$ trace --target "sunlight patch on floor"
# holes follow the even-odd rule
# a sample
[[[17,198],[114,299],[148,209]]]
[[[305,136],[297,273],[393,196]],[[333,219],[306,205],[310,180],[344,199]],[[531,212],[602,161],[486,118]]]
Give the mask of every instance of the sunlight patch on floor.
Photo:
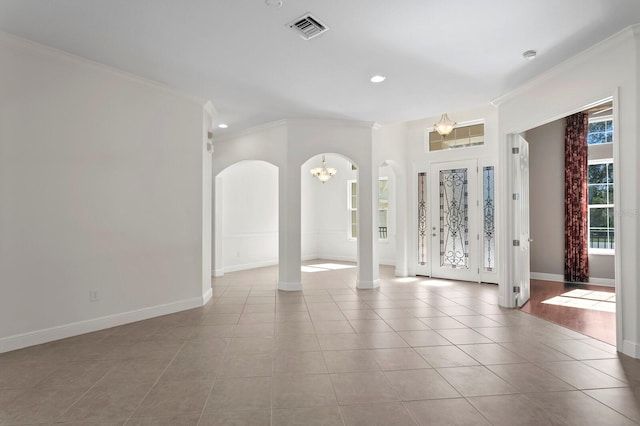
[[[355,265],[349,265],[330,263],[321,263],[323,264],[305,265],[301,266],[301,272],[321,272],[331,270],[339,270],[344,269],[355,268]]]
[[[587,309],[608,312],[615,312],[615,293],[609,292],[605,292],[586,290],[576,289],[555,297],[554,297],[544,301],[542,303],[547,304],[563,306],[582,309]]]

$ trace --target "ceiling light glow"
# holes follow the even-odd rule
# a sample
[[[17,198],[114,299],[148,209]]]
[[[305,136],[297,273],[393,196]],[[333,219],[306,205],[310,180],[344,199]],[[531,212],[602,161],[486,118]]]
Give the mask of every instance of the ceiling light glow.
[[[386,77],[381,75],[376,75],[371,77],[370,81],[374,83],[380,83],[384,81],[385,81]]]
[[[217,126],[220,128],[224,129],[228,128],[228,125],[225,123],[221,123]]]

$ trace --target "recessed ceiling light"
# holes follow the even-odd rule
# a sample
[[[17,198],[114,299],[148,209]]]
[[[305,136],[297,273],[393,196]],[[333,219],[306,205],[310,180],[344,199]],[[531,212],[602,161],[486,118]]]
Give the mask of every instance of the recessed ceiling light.
[[[524,52],[523,51],[522,57],[528,61],[535,59],[537,52],[534,50],[528,50]]]
[[[381,75],[376,75],[372,77],[371,77],[370,81],[374,83],[379,83],[385,81],[386,77]]]
[[[221,123],[217,126],[220,128],[224,129],[228,128],[228,125],[224,123]]]

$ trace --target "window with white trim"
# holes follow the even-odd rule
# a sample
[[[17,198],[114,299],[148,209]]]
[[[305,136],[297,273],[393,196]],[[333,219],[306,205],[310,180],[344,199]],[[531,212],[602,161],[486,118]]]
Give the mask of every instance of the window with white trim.
[[[614,184],[613,159],[606,159],[604,160],[595,160],[589,161],[588,168],[589,235],[588,242],[589,252],[593,254],[613,254],[615,246],[614,219]]]
[[[380,240],[388,240],[388,219],[389,197],[389,182],[387,177],[380,177],[378,181],[378,231]],[[353,239],[357,238],[357,180],[349,180],[347,183],[348,205],[349,219],[350,223],[349,230],[349,237]]]

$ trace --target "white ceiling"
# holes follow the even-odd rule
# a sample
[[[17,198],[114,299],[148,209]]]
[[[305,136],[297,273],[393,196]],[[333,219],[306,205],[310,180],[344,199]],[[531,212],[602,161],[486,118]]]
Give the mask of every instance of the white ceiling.
[[[640,0],[629,0],[285,0],[282,9],[269,7],[261,0],[0,0],[0,30],[8,32],[161,82],[204,99],[212,100],[219,112],[218,122],[228,122],[230,132],[284,118],[343,118],[387,123],[414,119],[481,106],[584,49],[630,25],[640,22]],[[330,27],[330,31],[307,42],[284,25],[308,11]],[[528,63],[520,55],[527,49],[538,50],[538,59]],[[372,74],[386,75],[386,82],[376,85],[368,82]]]

